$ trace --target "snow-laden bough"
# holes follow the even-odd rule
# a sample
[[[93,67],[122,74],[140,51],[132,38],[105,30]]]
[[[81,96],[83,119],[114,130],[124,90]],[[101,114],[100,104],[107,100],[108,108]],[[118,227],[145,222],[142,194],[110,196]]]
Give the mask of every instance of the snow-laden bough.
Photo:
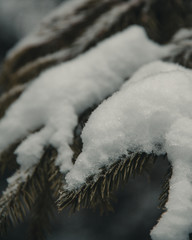
[[[105,101],[92,113],[82,133],[83,147],[82,153],[78,157],[74,166],[66,177],[67,187],[70,191],[81,187],[86,181],[87,177],[99,174],[103,166],[108,167],[116,161],[120,156],[128,154],[128,152],[139,152],[152,153],[159,155],[167,153],[169,159],[173,168],[173,174],[170,183],[169,198],[166,206],[167,212],[163,214],[157,225],[152,231],[151,234],[153,240],[187,240],[189,232],[192,232],[192,196],[191,192],[192,184],[192,113],[191,109],[192,103],[192,71],[175,64],[166,63],[159,61],[145,66],[135,73],[131,79],[122,86],[120,90]]]
[[[98,104],[104,99],[118,89],[123,83],[125,79],[129,77],[140,67],[144,64],[167,55],[173,46],[161,46],[149,40],[142,28],[137,26],[133,26],[106,40],[88,52],[69,62],[61,64],[46,71],[31,83],[20,97],[7,111],[4,117],[0,122],[0,152],[2,152],[10,145],[23,137],[28,136],[18,147],[15,152],[17,155],[17,162],[21,165],[21,169],[28,169],[37,164],[43,153],[45,146],[50,145],[54,146],[58,151],[58,155],[56,164],[59,165],[62,172],[66,172],[72,168],[72,162],[71,160],[73,153],[69,146],[72,142],[73,138],[73,131],[77,123],[78,115],[94,104]],[[45,126],[39,131],[30,135],[30,133],[42,126]]]

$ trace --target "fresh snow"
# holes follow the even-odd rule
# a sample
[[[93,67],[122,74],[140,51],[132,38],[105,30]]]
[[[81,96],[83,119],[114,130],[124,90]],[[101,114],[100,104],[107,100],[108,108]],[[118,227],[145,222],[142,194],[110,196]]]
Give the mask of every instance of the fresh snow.
[[[57,159],[57,163],[61,168],[62,173],[68,171],[72,166],[71,160],[73,153],[69,146],[73,140],[73,130],[77,124],[78,115],[91,106],[98,103],[118,89],[127,78],[140,67],[144,64],[166,55],[172,48],[171,46],[163,47],[156,44],[149,40],[141,27],[133,26],[104,41],[96,47],[85,54],[71,61],[52,68],[42,74],[30,84],[18,100],[9,108],[4,117],[0,122],[0,151],[2,151],[17,140],[29,135],[20,145],[15,152],[17,155],[17,162],[25,169],[29,168],[38,162],[43,152],[45,146],[50,144],[57,148],[59,155]],[[45,126],[38,132],[31,134],[30,133],[41,126]]]
[[[98,174],[101,167],[110,165],[114,162],[121,156],[130,152],[142,152],[160,154],[167,153],[173,167],[173,175],[170,184],[169,200],[166,206],[168,212],[164,213],[157,226],[152,230],[151,235],[153,240],[187,240],[189,232],[192,232],[192,163],[192,113],[191,109],[192,103],[192,71],[186,69],[176,64],[165,63],[158,61],[147,65],[143,67],[127,82],[122,86],[120,90],[105,101],[93,112],[83,130],[82,134],[83,146],[83,150],[77,159],[75,165],[66,176],[67,188],[70,190],[80,187],[85,181],[88,176]]]

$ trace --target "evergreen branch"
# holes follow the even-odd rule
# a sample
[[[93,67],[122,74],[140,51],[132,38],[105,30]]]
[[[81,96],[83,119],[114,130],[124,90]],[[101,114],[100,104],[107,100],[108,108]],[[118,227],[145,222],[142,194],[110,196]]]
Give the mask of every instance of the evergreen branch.
[[[60,15],[56,22],[56,17],[50,18],[49,21],[39,27],[37,34],[36,32],[36,37],[39,37],[38,34],[41,35],[45,32],[51,34],[51,37],[46,38],[42,45],[42,40],[38,43],[32,45],[30,44],[26,47],[19,50],[9,62],[10,69],[14,72],[22,66],[36,59],[40,56],[42,57],[48,54],[62,50],[63,47],[70,46],[76,39],[76,38],[81,36],[87,28],[95,22],[98,18],[101,15],[109,10],[114,6],[118,4],[119,0],[113,0],[109,1],[105,0],[86,0],[82,5],[77,8],[73,9],[73,11],[70,15],[66,14]],[[74,16],[76,16],[78,20],[75,21]],[[63,28],[61,28],[61,22],[63,22]]]
[[[44,169],[47,160],[52,160],[50,154],[51,154],[49,150],[47,150],[41,159],[40,163],[32,168],[25,171],[18,170],[14,175],[12,181],[8,186],[6,190],[0,200],[0,225],[1,233],[4,233],[9,225],[14,225],[24,220],[26,214],[32,207],[37,200],[38,196],[44,191],[43,186],[45,186],[45,181],[46,169]],[[49,211],[49,209],[46,210]]]
[[[33,240],[45,240],[46,238],[47,233],[50,232],[51,228],[51,219],[53,219],[55,207],[54,206],[54,202],[52,197],[51,194],[49,185],[45,186],[44,186],[42,191],[38,196],[33,207],[30,212],[30,220],[29,225],[28,238],[26,239]]]
[[[85,32],[87,28],[91,25],[103,14],[112,8],[112,6],[116,5],[119,1],[115,0],[111,1],[101,1],[87,0],[79,7],[72,10],[74,11],[70,14],[63,13],[65,14],[59,16],[59,19],[56,18],[58,17],[50,18],[48,22],[42,24],[37,31],[34,36],[36,38],[40,38],[40,42],[33,44],[29,44],[15,51],[13,55],[9,56],[3,67],[2,75],[0,81],[4,84],[9,88],[11,82],[11,85],[19,81],[16,80],[21,77],[16,71],[21,69],[30,63],[49,54],[54,53],[66,48],[71,48],[76,39],[80,37]],[[43,64],[40,69],[38,64],[38,69],[30,69],[30,73],[28,76],[25,72],[25,77],[31,78],[37,76],[42,69],[51,65],[58,63],[58,60],[56,59],[53,64],[53,61],[48,61],[48,64]],[[42,44],[41,38],[44,32],[49,33],[48,37],[44,39]],[[63,27],[61,30],[61,22],[63,22]],[[67,56],[65,60],[70,59]],[[39,62],[42,63],[42,60]],[[79,19],[79,21],[76,20]]]
[[[111,201],[112,192],[120,185],[126,182],[130,177],[149,169],[157,157],[153,154],[139,153],[134,153],[129,157],[123,156],[108,168],[103,168],[97,176],[90,177],[82,187],[74,191],[66,191],[64,188],[64,176],[54,162],[57,154],[55,149],[48,147],[38,165],[24,173],[20,169],[14,176],[16,181],[10,184],[0,200],[0,225],[1,231],[6,231],[8,225],[17,223],[24,219],[27,212],[31,210],[32,214],[31,229],[31,239],[44,239],[46,230],[50,223],[49,221],[54,204],[54,200],[59,198],[58,203],[59,211],[70,205],[73,212],[82,208],[91,208],[100,207],[101,213],[105,209],[112,210]],[[94,37],[94,38],[82,45],[84,34],[88,30],[99,20],[102,15],[108,14],[109,10],[118,6],[118,1],[106,1],[105,5],[100,1],[96,1],[92,11],[90,4],[95,1],[89,1],[74,13],[76,15],[85,11],[85,18],[81,21],[70,27],[67,32],[63,32],[59,35],[56,30],[54,38],[34,47],[27,47],[16,54],[11,61],[5,62],[3,73],[0,80],[6,86],[11,87],[20,82],[25,82],[38,75],[43,70],[62,61],[66,61],[75,57],[84,52],[102,40],[125,28],[130,24],[137,23],[145,26],[150,37],[160,42],[166,42],[180,26],[187,25],[191,18],[187,19],[188,15],[181,2],[177,1],[172,6],[171,1],[164,1],[160,4],[169,11],[170,9],[169,20],[163,18],[159,20],[159,1],[149,1],[149,11],[143,12],[144,1],[139,1],[138,5],[121,12],[112,24],[106,28],[102,26]],[[25,88],[25,85],[20,85],[5,93],[0,99],[0,118],[3,116],[6,110],[19,96]],[[8,150],[1,154],[0,159],[0,172],[2,172],[10,166],[16,169],[17,167],[13,153],[17,146],[15,142]],[[170,60],[191,68],[190,55],[192,50],[187,47],[177,52]],[[164,208],[168,200],[169,188],[169,183],[172,173],[172,169],[170,165],[163,188],[163,191],[160,197],[160,207]],[[74,141],[71,146],[74,152],[73,162],[74,164],[82,148],[82,142],[79,133],[74,135]],[[53,57],[54,53],[66,48],[69,52],[60,54],[61,58]],[[78,127],[86,122],[90,113],[88,112],[87,116],[81,121],[80,119]],[[176,23],[172,29],[172,22]],[[67,43],[63,38],[64,34],[66,39]],[[47,54],[51,54],[47,59]]]
[[[62,31],[61,31],[59,25],[54,27],[55,31],[51,39],[49,38],[42,42],[27,45],[14,51],[14,53],[5,60],[0,78],[0,82],[5,89],[9,89],[15,85],[15,84],[27,82],[33,78],[37,77],[43,70],[60,62],[64,62],[74,58],[94,46],[101,41],[124,29],[134,23],[138,23],[137,19],[142,12],[144,0],[126,2],[122,0],[123,1],[112,0],[114,1],[94,1],[92,0],[87,2],[74,12],[74,15],[67,17],[71,18],[78,17],[79,12],[85,11],[83,19],[73,25],[69,25],[70,21],[68,18],[67,26],[70,26]],[[59,16],[59,21],[51,20],[46,24],[47,29],[45,30],[45,23],[39,30],[42,36],[42,32],[51,32],[52,25],[59,24],[64,21],[66,16]],[[107,27],[102,23],[106,22],[107,17],[110,19],[114,18],[111,22],[110,20]],[[93,37],[90,37],[90,29],[96,29],[92,33]],[[114,11],[110,12],[110,10],[116,10],[114,15]],[[100,27],[98,27],[98,22],[100,22]],[[105,20],[103,20],[103,16],[105,16]],[[33,37],[38,38],[36,35]],[[59,54],[54,54],[59,52]]]
[[[60,211],[66,207],[70,205],[72,211],[80,210],[80,208],[95,208],[100,205],[100,210],[103,211],[103,208],[107,208],[109,210],[113,210],[110,203],[111,193],[124,183],[128,181],[129,177],[134,176],[137,174],[141,174],[144,170],[148,170],[150,166],[154,163],[157,156],[153,154],[139,153],[132,153],[130,157],[123,156],[117,161],[108,168],[103,168],[98,176],[93,176],[87,179],[86,183],[78,189],[73,191],[68,191],[64,190],[60,192],[60,196],[57,204]],[[97,177],[96,182],[94,179]]]
[[[47,158],[44,162],[42,178],[42,189],[40,193],[38,195],[34,205],[31,210],[31,219],[29,227],[29,234],[28,239],[31,240],[42,240],[46,239],[47,231],[48,233],[51,229],[51,220],[54,216],[55,204],[53,196],[51,187],[50,186],[49,178],[50,168],[51,163],[53,163],[55,158],[55,151],[50,148],[49,151],[52,156],[51,158],[50,155],[48,160]]]
[[[185,1],[185,3],[178,1],[170,1],[164,0],[161,5],[158,0],[152,1],[139,0],[137,1],[119,1],[115,0],[111,1],[100,1],[86,0],[79,9],[74,9],[73,13],[68,15],[64,14],[59,16],[57,21],[51,18],[47,23],[39,27],[39,31],[35,32],[33,37],[37,40],[44,33],[50,33],[52,37],[46,38],[46,37],[42,43],[41,39],[33,44],[29,43],[15,50],[13,54],[8,57],[4,62],[0,79],[1,84],[5,89],[9,89],[18,84],[26,82],[38,76],[44,69],[62,62],[67,61],[76,57],[80,54],[86,51],[101,41],[128,27],[130,24],[136,24],[144,26],[150,38],[158,42],[163,43],[169,41],[175,32],[182,27],[191,27],[192,18],[191,15],[191,5],[189,0]],[[113,20],[108,22],[107,27],[106,27],[102,19],[104,15],[109,19],[113,18]],[[64,27],[62,32],[60,26],[62,21]],[[170,14],[163,14],[165,9]],[[92,31],[92,37],[90,37],[90,28]],[[117,10],[115,15],[112,10]],[[80,17],[79,21],[73,19],[77,19]],[[174,27],[172,22],[175,22]]]
[[[47,169],[48,173],[48,180],[51,192],[52,192],[52,198],[55,200],[57,200],[59,196],[59,193],[64,186],[64,174],[61,173],[59,167],[55,165],[55,161],[53,160],[54,161],[50,162],[49,169]]]
[[[33,169],[33,174],[29,177],[26,178],[26,181],[23,181],[23,173],[19,170],[14,174],[14,178],[16,179],[13,183],[9,184],[5,192],[3,192],[3,195],[0,200],[0,226],[2,233],[6,232],[9,225],[15,225],[19,222],[23,220],[27,212],[31,207],[35,200],[37,192],[36,185],[40,186],[40,184],[35,184],[35,180],[37,180],[38,179],[32,177],[36,171],[34,170]],[[30,174],[26,172],[25,174]]]

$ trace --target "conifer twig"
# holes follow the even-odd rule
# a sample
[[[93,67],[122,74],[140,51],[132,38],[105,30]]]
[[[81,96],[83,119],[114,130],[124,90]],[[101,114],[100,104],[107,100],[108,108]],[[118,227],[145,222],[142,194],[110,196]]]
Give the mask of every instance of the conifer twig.
[[[12,224],[14,225],[21,221],[23,221],[25,216],[28,211],[30,211],[40,195],[45,191],[48,185],[48,179],[47,175],[46,166],[50,161],[54,161],[56,155],[54,150],[50,146],[42,157],[40,163],[32,168],[25,171],[19,170],[13,175],[11,182],[3,193],[2,197],[0,199],[0,223],[1,233],[6,232],[7,227]],[[52,209],[47,209],[48,212]]]
[[[135,176],[136,174],[140,174],[145,170],[146,170],[154,164],[156,157],[154,154],[138,153],[132,153],[130,157],[123,156],[117,161],[108,168],[103,168],[98,176],[93,176],[88,178],[86,183],[84,184],[78,189],[71,191],[67,191],[64,189],[60,192],[60,196],[58,202],[58,207],[60,211],[66,207],[70,205],[72,211],[80,210],[80,208],[94,208],[100,205],[101,210],[103,209],[103,205],[108,208],[111,209],[110,201],[111,193],[128,180],[130,176]],[[94,179],[97,178],[97,180]]]

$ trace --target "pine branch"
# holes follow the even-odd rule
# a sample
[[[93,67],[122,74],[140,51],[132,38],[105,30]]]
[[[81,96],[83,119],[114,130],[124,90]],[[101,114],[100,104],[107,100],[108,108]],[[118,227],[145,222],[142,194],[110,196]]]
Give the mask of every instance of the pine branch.
[[[191,26],[190,6],[189,9],[179,1],[163,1],[160,6],[158,1],[143,1],[94,1],[89,0],[66,19],[64,16],[63,21],[69,21],[75,16],[85,15],[82,19],[74,24],[70,25],[68,29],[61,31],[54,22],[50,22],[47,27],[53,34],[52,38],[32,46],[28,45],[24,48],[19,50],[9,59],[5,61],[3,70],[0,81],[6,88],[11,90],[5,93],[0,99],[0,118],[4,116],[6,109],[18,98],[25,88],[25,84],[17,86],[18,83],[26,82],[37,76],[45,69],[60,62],[71,59],[86,51],[104,39],[127,27],[128,25],[137,23],[143,25],[151,38],[159,42],[164,43],[169,40],[178,28],[182,26]],[[1,231],[6,231],[8,225],[15,224],[23,220],[27,212],[31,211],[32,215],[31,230],[34,234],[29,237],[32,239],[44,239],[46,230],[49,226],[49,222],[51,211],[54,207],[54,200],[59,198],[58,203],[59,211],[70,205],[73,212],[82,208],[93,208],[100,207],[101,213],[105,209],[112,210],[111,202],[112,192],[129,179],[129,177],[139,174],[148,169],[155,162],[156,156],[152,154],[148,155],[145,153],[134,153],[129,157],[124,156],[117,160],[113,165],[108,168],[103,168],[98,176],[91,176],[81,188],[74,191],[66,191],[64,188],[64,176],[54,162],[57,155],[56,150],[48,146],[39,164],[27,172],[28,177],[24,181],[22,176],[20,170],[15,174],[16,182],[9,185],[0,200],[0,225]],[[82,129],[89,116],[93,109],[84,114],[83,119],[79,118],[79,123],[74,133],[74,140],[71,146],[74,152],[73,162],[74,164],[82,148],[82,142],[80,137],[80,133],[76,134],[77,130]],[[9,167],[18,168],[13,153],[19,143],[15,143],[6,151],[1,155],[0,162],[0,171],[3,173]],[[183,65],[191,68],[191,50],[190,46],[185,46],[178,50],[175,54],[166,59],[172,62],[177,62]],[[169,187],[169,180],[172,174],[172,170],[170,166],[163,188],[163,191],[160,198],[160,207],[164,208],[168,199]],[[102,24],[99,28],[97,24],[102,22],[104,16],[108,17],[113,9],[117,9],[118,15],[111,21],[107,27]],[[97,30],[90,39],[84,41],[89,32],[94,26]],[[165,8],[170,14],[160,15]],[[172,22],[177,23],[173,26]],[[59,50],[60,55],[57,54]]]
[[[3,192],[3,195],[0,200],[0,227],[2,231],[1,233],[3,233],[7,231],[7,227],[11,225],[15,225],[19,222],[23,220],[27,212],[31,207],[35,200],[37,193],[36,185],[40,186],[40,183],[36,184],[37,179],[32,177],[34,176],[36,171],[34,170],[33,169],[33,174],[30,176],[33,178],[28,177],[24,183],[23,180],[23,172],[21,176],[20,175],[20,170],[14,174],[15,179],[14,183],[10,184],[9,185],[5,192]]]
[[[53,161],[55,155],[51,147],[43,156],[39,164],[35,166],[31,169],[29,169],[25,172],[19,170],[15,173],[14,177],[14,181],[10,184],[8,186],[6,190],[0,200],[0,225],[1,233],[6,232],[8,226],[16,224],[24,220],[24,218],[29,211],[30,211],[34,204],[38,199],[39,195],[45,191],[44,187],[45,185],[45,181],[47,173],[45,167],[48,161]],[[48,207],[47,211],[48,213],[50,209]]]
[[[53,197],[52,191],[49,180],[50,181],[49,177],[50,169],[51,162],[53,162],[55,157],[52,157],[52,159],[50,162],[50,159],[46,159],[46,163],[44,160],[43,172],[41,181],[42,179],[41,185],[42,189],[39,193],[35,202],[35,203],[30,212],[30,217],[31,219],[29,225],[29,234],[28,239],[31,240],[42,240],[46,239],[47,232],[48,233],[51,229],[51,220],[52,220],[54,216],[55,207],[55,201]],[[49,150],[52,151],[51,155],[55,155],[55,153],[53,153],[54,150]]]
[[[19,53],[15,54],[14,59],[10,63],[10,67],[14,72],[22,66],[27,64],[27,63],[32,61],[40,56],[42,57],[48,54],[59,51],[63,48],[70,45],[75,41],[77,37],[79,37],[83,34],[87,27],[93,24],[101,15],[109,10],[114,6],[118,4],[119,1],[115,0],[110,1],[102,0],[86,0],[82,5],[77,8],[73,9],[72,14],[63,14],[58,20],[57,17],[58,16],[50,18],[46,24],[42,24],[37,32],[37,36],[42,34],[45,32],[49,32],[50,36],[42,43],[42,42],[35,45],[30,46],[30,45],[22,49]],[[79,20],[75,22],[74,16],[76,16]],[[63,28],[61,28],[61,22],[63,22]]]
[[[59,196],[59,192],[64,188],[64,184],[65,180],[64,181],[65,175],[61,173],[59,167],[55,165],[55,161],[54,160],[50,163],[49,168],[48,170],[47,168],[48,174],[48,180],[50,188],[50,189],[52,192],[52,196],[55,202],[57,200]]]
[[[54,202],[52,198],[50,190],[48,185],[47,185],[39,195],[33,207],[30,212],[30,220],[29,225],[28,238],[26,239],[33,240],[45,240],[47,235],[47,233],[51,231],[51,219],[53,219],[54,215],[54,210],[55,210],[54,206]]]
[[[1,85],[7,90],[20,83],[27,82],[33,78],[37,77],[43,70],[61,62],[67,61],[76,57],[80,54],[86,51],[101,41],[128,27],[130,24],[138,24],[144,26],[150,38],[158,42],[163,43],[169,41],[175,32],[182,27],[191,27],[192,18],[191,15],[191,5],[189,0],[184,3],[178,1],[164,0],[160,5],[158,0],[153,1],[149,0],[148,1],[142,0],[137,1],[133,0],[128,2],[115,0],[111,1],[102,1],[86,0],[79,9],[74,9],[72,13],[67,15],[65,14],[59,16],[58,19],[50,18],[49,21],[41,25],[38,31],[34,33],[33,37],[40,40],[32,44],[30,43],[18,48],[5,60],[0,78]],[[47,38],[45,35],[43,42],[41,38],[44,32],[52,35]],[[63,22],[64,29],[60,28],[61,22]],[[165,9],[169,14],[164,13]],[[175,22],[174,26],[171,22]]]
[[[56,64],[69,60],[76,57],[80,54],[86,51],[101,41],[124,29],[130,25],[137,22],[138,17],[142,10],[144,0],[126,2],[122,0],[120,1],[116,0],[110,1],[99,1],[89,0],[80,8],[73,13],[75,15],[68,16],[69,18],[65,19],[66,16],[59,16],[59,22],[51,18],[49,23],[48,21],[46,25],[47,29],[45,30],[45,23],[41,26],[37,34],[33,36],[38,39],[38,34],[42,35],[43,32],[53,32],[51,29],[53,25],[55,30],[51,38],[45,40],[34,45],[29,44],[14,51],[14,54],[10,56],[5,60],[0,78],[0,83],[5,89],[9,89],[17,84],[26,82],[36,77],[45,69]],[[79,11],[82,15],[83,10],[83,18],[79,21],[71,25],[69,24],[72,18],[79,16]],[[60,21],[66,21],[63,26],[66,26],[66,22],[68,27],[61,31],[59,26],[56,25],[62,22]],[[90,27],[92,31],[92,37],[90,37]],[[109,21],[106,19],[114,19]],[[106,28],[106,21],[108,26]],[[90,9],[90,3],[92,7]]]
[[[121,158],[108,168],[103,168],[98,176],[93,176],[88,178],[86,183],[78,189],[73,191],[69,191],[63,190],[60,195],[58,202],[58,207],[60,211],[66,207],[70,205],[72,211],[80,210],[82,208],[94,208],[100,205],[100,209],[103,210],[103,205],[112,211],[110,203],[111,193],[124,183],[128,181],[129,177],[134,176],[137,174],[141,174],[143,171],[148,169],[154,164],[156,157],[154,154],[138,153],[132,153],[131,157],[123,156]],[[95,181],[95,177],[97,180]]]

